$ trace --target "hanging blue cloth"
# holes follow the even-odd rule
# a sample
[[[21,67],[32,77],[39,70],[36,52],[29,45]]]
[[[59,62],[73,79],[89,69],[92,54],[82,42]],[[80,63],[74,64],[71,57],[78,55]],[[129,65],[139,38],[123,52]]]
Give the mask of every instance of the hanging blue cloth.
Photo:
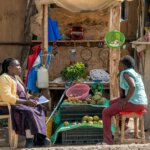
[[[52,20],[49,16],[48,19],[48,40],[51,41],[60,40],[61,38],[61,37],[58,26],[58,22],[56,20]]]

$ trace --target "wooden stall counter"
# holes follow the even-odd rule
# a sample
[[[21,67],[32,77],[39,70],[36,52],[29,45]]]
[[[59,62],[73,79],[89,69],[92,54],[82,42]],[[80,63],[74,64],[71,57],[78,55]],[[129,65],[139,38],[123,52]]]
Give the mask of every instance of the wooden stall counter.
[[[54,83],[53,81],[50,81],[49,84],[49,89],[52,90],[64,90],[66,86],[69,86],[71,84],[67,82]],[[109,82],[102,82],[102,83],[104,87],[104,89],[110,89],[110,87],[108,86],[110,86]],[[89,85],[90,85],[94,83],[98,83],[100,82],[89,81],[91,82],[84,81],[86,82],[81,82]]]

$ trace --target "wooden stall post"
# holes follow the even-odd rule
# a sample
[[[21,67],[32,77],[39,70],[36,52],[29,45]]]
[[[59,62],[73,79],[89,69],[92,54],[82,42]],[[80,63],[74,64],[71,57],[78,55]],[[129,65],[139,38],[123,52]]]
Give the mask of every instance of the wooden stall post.
[[[150,53],[150,42],[147,42],[146,46],[145,55],[145,60],[143,68],[144,66],[144,72],[143,76],[145,89],[147,95],[148,101],[148,106],[147,113],[146,113],[144,118],[145,124],[144,122],[145,126],[145,129],[150,129],[150,125],[149,127],[150,121],[150,116],[149,118],[150,114],[150,71],[149,67],[150,69],[149,65]],[[141,61],[140,63],[142,63]]]
[[[42,58],[42,64],[45,65],[47,60],[48,52],[48,5],[43,5],[43,15],[42,26],[43,28],[42,33],[43,37],[42,41],[43,39],[42,44],[42,55],[43,53]],[[45,89],[42,89],[42,91],[43,95],[49,99],[49,103],[48,106],[50,113],[52,109],[51,106],[51,98],[49,88]]]
[[[47,57],[46,53],[47,55],[48,53],[48,5],[43,5],[43,21],[42,19],[43,23],[43,42],[42,49],[43,53],[42,51],[43,55],[43,59],[42,62],[44,65]]]
[[[135,48],[136,51],[135,52],[136,54],[140,54],[140,56],[138,60],[139,66],[138,70],[142,76],[144,82],[145,90],[147,95],[148,101],[148,105],[147,112],[144,116],[144,123],[145,129],[150,129],[150,125],[149,127],[150,121],[150,94],[150,71],[149,67],[150,51],[150,42],[146,41],[133,41],[132,43],[132,47]]]
[[[117,75],[118,75],[118,66],[120,58],[120,48],[110,48],[109,63],[110,79],[110,99],[114,98],[119,96],[119,87]],[[114,7],[110,8],[110,23],[109,28],[110,32],[112,30],[118,30],[119,32],[120,28],[120,24],[121,12],[121,2],[119,5]]]

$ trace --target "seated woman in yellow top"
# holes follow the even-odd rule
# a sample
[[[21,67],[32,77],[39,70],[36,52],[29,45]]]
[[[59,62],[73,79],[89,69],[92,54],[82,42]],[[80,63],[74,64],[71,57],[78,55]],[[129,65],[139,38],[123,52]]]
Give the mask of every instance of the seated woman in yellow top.
[[[50,145],[50,141],[46,138],[46,127],[44,111],[40,105],[37,105],[37,100],[39,99],[36,99],[32,96],[28,94],[26,89],[23,83],[19,77],[21,73],[21,69],[20,64],[17,59],[9,58],[8,58],[3,61],[2,66],[2,70],[0,78],[0,101],[3,102],[8,102],[11,106],[12,122],[13,128],[17,134],[26,136],[26,147],[32,147],[36,145],[42,146],[45,145]],[[0,107],[0,112],[4,111],[6,113],[7,109],[4,107]]]

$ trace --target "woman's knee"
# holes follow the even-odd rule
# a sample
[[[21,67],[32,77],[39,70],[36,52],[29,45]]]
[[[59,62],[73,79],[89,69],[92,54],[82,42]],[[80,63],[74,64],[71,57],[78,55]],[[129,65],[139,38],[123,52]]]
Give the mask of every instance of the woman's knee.
[[[109,107],[105,108],[104,108],[102,112],[102,116],[110,115],[109,114],[109,110],[108,109]]]

